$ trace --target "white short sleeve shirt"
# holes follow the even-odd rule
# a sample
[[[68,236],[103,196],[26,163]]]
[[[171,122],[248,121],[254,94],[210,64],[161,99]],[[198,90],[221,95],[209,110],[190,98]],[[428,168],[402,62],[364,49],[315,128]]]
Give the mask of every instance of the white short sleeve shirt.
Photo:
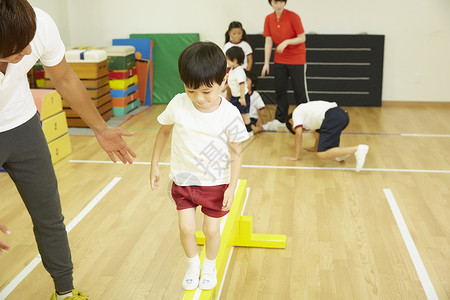
[[[250,96],[250,107],[248,116],[251,118],[258,119],[258,110],[264,109],[265,107],[265,105],[260,95],[257,91],[253,91],[251,95]]]
[[[241,96],[240,91],[240,85],[243,84],[245,85],[245,94],[249,93],[248,92],[248,88],[246,82],[246,75],[244,70],[242,66],[238,66],[229,70],[229,76],[227,82],[230,88],[232,96],[235,97],[239,97]]]
[[[314,131],[320,128],[323,122],[325,115],[326,111],[332,108],[337,107],[337,103],[318,100],[319,101],[312,101],[298,105],[294,110],[292,116],[294,128],[302,126],[304,130],[310,131]]]
[[[33,117],[37,110],[28,84],[27,73],[34,65],[39,58],[44,66],[53,66],[58,64],[64,58],[65,48],[56,25],[50,16],[38,8],[34,8],[36,15],[36,33],[30,44],[31,45],[32,53],[23,57],[21,61],[15,64],[8,64],[6,74],[0,73],[0,133],[14,128],[24,123]]]
[[[177,185],[184,186],[198,185],[205,186],[212,186],[230,183],[230,155],[227,142],[241,142],[249,138],[246,128],[237,108],[221,96],[221,103],[215,111],[210,113],[203,113],[197,110],[187,95],[183,93],[175,96],[169,103],[166,108],[157,118],[158,122],[163,125],[173,125],[170,165],[170,177]]]

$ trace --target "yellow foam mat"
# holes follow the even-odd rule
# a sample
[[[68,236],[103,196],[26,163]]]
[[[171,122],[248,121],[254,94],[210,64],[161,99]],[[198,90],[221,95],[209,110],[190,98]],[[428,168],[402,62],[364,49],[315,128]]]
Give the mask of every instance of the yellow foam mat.
[[[130,85],[135,84],[138,82],[138,78],[137,75],[134,75],[126,79],[118,79],[110,80],[109,83],[111,89],[127,89]]]

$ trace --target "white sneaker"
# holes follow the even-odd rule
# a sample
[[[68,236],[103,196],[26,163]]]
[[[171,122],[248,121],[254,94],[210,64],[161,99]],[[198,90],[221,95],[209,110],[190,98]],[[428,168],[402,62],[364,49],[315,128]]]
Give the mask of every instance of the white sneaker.
[[[203,268],[199,284],[199,288],[203,290],[210,290],[214,288],[217,284],[217,270],[214,268],[213,270],[203,267]]]
[[[182,287],[186,290],[196,290],[199,285],[199,279],[201,267],[199,263],[194,265],[189,265],[185,275],[182,283]]]
[[[347,158],[351,156],[349,155],[345,155],[343,156],[337,157],[334,159],[338,162],[341,162],[345,160]]]
[[[367,153],[368,153],[369,147],[368,145],[361,144],[359,145],[358,145],[356,153],[355,151],[356,163],[356,172],[360,172],[364,164]]]
[[[272,131],[276,131],[279,129],[277,128],[285,125],[285,124],[280,122],[279,120],[275,119],[263,125],[263,129],[265,130]]]

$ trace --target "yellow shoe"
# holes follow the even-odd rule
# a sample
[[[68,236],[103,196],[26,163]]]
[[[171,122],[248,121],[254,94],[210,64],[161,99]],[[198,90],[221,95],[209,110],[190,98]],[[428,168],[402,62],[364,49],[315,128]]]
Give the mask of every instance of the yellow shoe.
[[[89,296],[85,294],[80,293],[77,289],[73,289],[72,292],[72,296],[65,297],[64,300],[88,300],[89,298]],[[50,300],[57,300],[57,296],[55,291],[52,295]]]

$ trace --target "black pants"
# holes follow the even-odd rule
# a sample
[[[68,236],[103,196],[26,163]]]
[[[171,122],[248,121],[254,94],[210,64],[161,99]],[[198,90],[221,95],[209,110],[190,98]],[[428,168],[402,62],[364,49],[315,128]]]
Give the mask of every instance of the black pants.
[[[306,76],[306,65],[289,65],[279,64],[275,63],[274,69],[275,83],[276,94],[277,110],[276,108],[275,118],[281,122],[285,124],[288,114],[289,105],[288,96],[288,81],[290,77],[291,82],[294,92],[295,100],[297,105],[302,103],[309,102],[309,98],[307,93]]]
[[[73,283],[72,276],[73,268],[66,230],[62,213],[56,178],[51,160],[50,152],[39,122],[39,117],[37,113],[35,116],[25,123],[13,129],[0,133],[0,165],[6,170],[16,186],[32,219],[34,234],[44,267],[51,275],[54,281],[56,290],[62,292],[73,289]]]

